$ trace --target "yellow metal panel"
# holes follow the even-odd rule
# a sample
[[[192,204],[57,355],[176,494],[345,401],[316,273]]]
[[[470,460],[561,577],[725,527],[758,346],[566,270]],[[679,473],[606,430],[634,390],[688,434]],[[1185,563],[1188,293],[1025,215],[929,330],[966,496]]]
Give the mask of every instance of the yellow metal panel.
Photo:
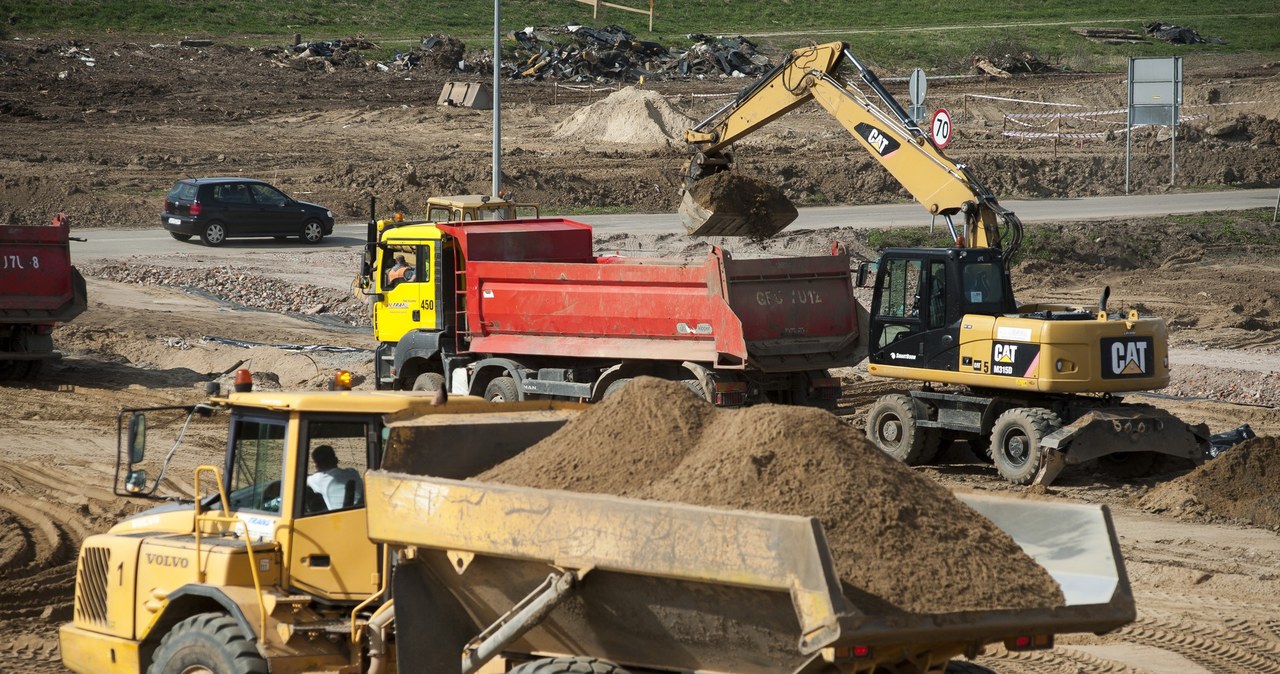
[[[290,553],[290,586],[333,600],[363,600],[378,590],[378,568],[376,546],[367,539],[366,513],[361,508],[295,519],[291,535]]]
[[[126,639],[95,633],[70,624],[64,624],[59,629],[60,649],[63,664],[69,669],[80,674],[137,674],[143,670],[139,656],[137,643]]]
[[[78,628],[126,639],[134,637],[134,622],[135,612],[134,599],[138,554],[143,538],[104,534],[89,537],[84,541],[78,558],[74,621]]]
[[[204,584],[215,587],[239,586],[253,588],[253,579],[244,543],[240,539],[220,538],[203,538],[201,544],[201,556],[197,558],[194,536],[149,538],[140,549],[136,609],[138,638],[144,637],[170,593],[185,585],[199,583],[199,570],[205,571]],[[281,569],[279,553],[274,542],[254,544],[254,552],[259,564],[259,574],[264,587],[279,584]],[[250,616],[257,616],[256,610]]]
[[[366,476],[370,538],[376,541],[518,559],[541,560],[559,567],[603,570],[789,592],[804,636],[800,649],[808,653],[839,636],[838,615],[857,615],[844,599],[820,525],[813,518],[717,509],[678,504],[470,482],[370,471]]]

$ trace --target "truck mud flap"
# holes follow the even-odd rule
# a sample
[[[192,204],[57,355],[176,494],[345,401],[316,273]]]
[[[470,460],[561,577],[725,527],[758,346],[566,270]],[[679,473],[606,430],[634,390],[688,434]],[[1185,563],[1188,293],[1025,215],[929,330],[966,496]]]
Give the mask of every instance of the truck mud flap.
[[[1067,465],[1077,465],[1108,455],[1131,452],[1153,452],[1188,459],[1198,466],[1208,458],[1210,433],[1206,424],[1191,425],[1160,409],[1148,406],[1127,407],[1093,410],[1050,434],[1041,441],[1041,447],[1046,450],[1043,464],[1034,484],[1049,485]]]

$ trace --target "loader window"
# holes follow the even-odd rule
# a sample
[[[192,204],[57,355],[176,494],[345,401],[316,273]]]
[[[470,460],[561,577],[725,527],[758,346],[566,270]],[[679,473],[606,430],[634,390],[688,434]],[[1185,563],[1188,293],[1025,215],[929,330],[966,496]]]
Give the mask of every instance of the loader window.
[[[275,513],[280,513],[281,493],[281,481],[283,473],[286,427],[283,421],[240,419],[233,422],[231,439],[232,455],[228,457],[229,489],[228,499],[233,510],[246,509]]]
[[[369,447],[369,421],[310,420],[305,428],[307,461],[301,509],[303,516],[361,507],[364,503],[363,486],[363,474],[368,467]]]

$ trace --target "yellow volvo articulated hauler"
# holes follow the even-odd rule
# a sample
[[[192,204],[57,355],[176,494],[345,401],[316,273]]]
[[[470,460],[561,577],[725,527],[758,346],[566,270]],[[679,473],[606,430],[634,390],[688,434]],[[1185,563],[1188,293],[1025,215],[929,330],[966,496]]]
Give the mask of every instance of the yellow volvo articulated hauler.
[[[1058,608],[979,611],[889,619],[845,596],[816,519],[482,483],[467,479],[523,451],[580,412],[581,405],[543,401],[495,404],[422,392],[338,391],[296,393],[239,391],[176,410],[187,417],[168,427],[156,420],[175,408],[126,409],[121,415],[119,493],[153,497],[167,488],[164,472],[182,443],[148,458],[147,435],[189,424],[194,416],[228,415],[223,465],[196,468],[197,500],[172,500],[85,540],[79,556],[74,619],[60,631],[65,666],[83,674],[419,673],[516,672],[520,674],[722,672],[736,674],[944,673],[950,659],[1002,642],[1013,648],[1048,648],[1054,633],[1107,631],[1133,620],[1135,609],[1107,508],[970,495],[963,500],[1004,529],[1059,582],[1067,602]],[[716,638],[721,633],[751,634],[730,643]],[[160,473],[149,479],[145,469],[160,464]]]

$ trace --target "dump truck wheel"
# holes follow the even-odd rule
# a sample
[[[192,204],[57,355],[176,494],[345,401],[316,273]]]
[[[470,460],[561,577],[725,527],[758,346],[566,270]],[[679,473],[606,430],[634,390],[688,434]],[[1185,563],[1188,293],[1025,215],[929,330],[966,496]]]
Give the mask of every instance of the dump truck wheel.
[[[627,674],[627,670],[609,662],[593,658],[548,658],[525,663],[511,670],[508,674]]]
[[[1122,452],[1102,456],[1097,458],[1097,465],[1098,469],[1110,476],[1121,479],[1128,479],[1142,477],[1151,474],[1157,454],[1153,452]]]
[[[937,452],[941,440],[936,433],[929,433],[918,427],[913,403],[908,396],[896,394],[880,397],[868,412],[866,434],[874,444],[895,459],[912,466],[926,464]]]
[[[176,240],[184,242],[188,241],[192,238],[192,234],[187,234],[175,232],[170,232],[172,238]]]
[[[202,613],[183,620],[164,636],[148,670],[147,674],[267,674],[268,669],[265,661],[234,619],[222,613]]]
[[[427,391],[434,392],[444,387],[445,380],[442,374],[434,372],[426,372],[417,376],[412,386],[411,390],[418,391]]]
[[[1041,465],[1043,457],[1042,440],[1062,425],[1059,417],[1049,410],[1038,408],[1016,408],[1003,413],[994,424],[991,437],[991,449],[994,464],[1001,475],[1011,483],[1019,485],[1031,484]]]
[[[202,231],[200,235],[202,243],[208,246],[213,247],[221,246],[226,241],[226,230],[223,224],[215,221],[208,224]]]
[[[623,378],[614,381],[609,384],[601,396],[601,400],[605,399],[614,394],[624,386],[631,381],[631,378]]]
[[[499,377],[492,380],[486,388],[485,395],[486,400],[493,403],[508,402],[515,402],[520,400],[518,388],[515,381],[512,377]]]

